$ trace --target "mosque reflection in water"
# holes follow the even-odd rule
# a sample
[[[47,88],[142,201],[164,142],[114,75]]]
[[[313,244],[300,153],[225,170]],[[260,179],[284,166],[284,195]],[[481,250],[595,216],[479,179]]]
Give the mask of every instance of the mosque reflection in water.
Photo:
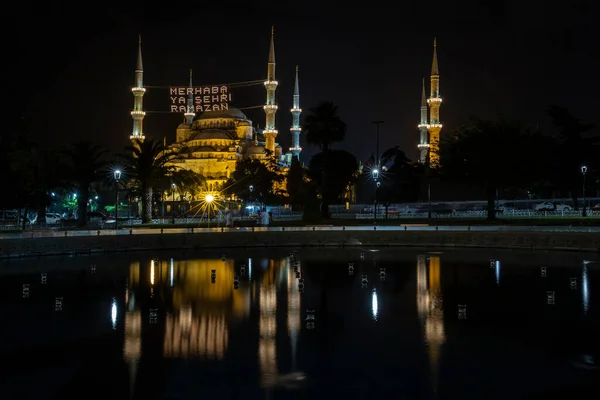
[[[130,382],[133,390],[139,362],[143,355],[142,337],[147,338],[150,330],[162,337],[161,358],[196,358],[219,361],[224,359],[227,353],[230,337],[230,324],[239,325],[250,317],[251,309],[258,309],[258,363],[263,387],[275,386],[279,378],[277,360],[276,337],[278,330],[277,315],[278,303],[280,308],[287,308],[286,326],[280,328],[286,329],[290,340],[293,369],[295,364],[295,355],[301,323],[301,299],[296,280],[296,274],[290,264],[289,257],[278,259],[249,259],[240,260],[224,259],[164,260],[154,259],[143,262],[131,261],[124,299],[125,304],[123,356],[130,368]],[[261,270],[254,280],[253,269]],[[278,300],[278,294],[286,296]]]
[[[256,374],[248,385],[256,385],[257,374],[262,389],[274,389],[278,387],[299,388],[303,381],[317,378],[319,368],[308,364],[306,353],[322,351],[311,347],[312,342],[303,335],[301,358],[297,360],[301,332],[306,328],[303,319],[307,309],[319,308],[326,287],[330,287],[329,300],[338,299],[338,309],[346,321],[351,321],[368,293],[370,316],[358,316],[373,320],[368,324],[346,325],[337,332],[335,322],[321,324],[337,336],[351,336],[353,330],[377,342],[384,332],[409,337],[406,327],[414,320],[414,314],[405,311],[391,312],[393,307],[408,303],[411,310],[416,308],[421,340],[426,352],[427,388],[414,389],[430,391],[435,398],[443,385],[440,374],[444,345],[450,354],[461,321],[459,300],[469,291],[472,300],[479,297],[469,287],[475,288],[487,280],[491,292],[511,283],[511,269],[501,271],[501,261],[494,260],[490,267],[459,267],[449,259],[443,272],[440,253],[412,254],[406,267],[388,268],[389,277],[369,281],[368,290],[359,284],[363,273],[374,277],[387,264],[359,267],[360,273],[342,274],[351,277],[346,280],[335,274],[336,283],[330,286],[313,276],[306,276],[307,291],[300,289],[298,278],[315,266],[330,271],[339,271],[339,267],[345,268],[344,261],[331,263],[291,257],[269,258],[162,259],[131,262],[124,297],[124,316],[112,310],[113,318],[119,321],[124,318],[123,356],[129,367],[130,392],[134,393],[139,369],[148,357],[161,360],[200,359],[206,362],[246,362],[245,371]],[[590,311],[589,269],[584,264],[583,271],[576,277],[578,293],[584,315]],[[396,348],[387,342],[384,357],[402,350],[407,358],[413,349]],[[314,359],[318,365],[330,356],[319,354]],[[353,352],[355,342],[346,342],[345,352]],[[458,303],[459,315],[450,317],[448,310],[455,311]],[[468,304],[477,312],[477,300]],[[314,337],[307,324],[305,335]],[[521,296],[520,292],[511,292],[511,297]],[[117,330],[123,326],[112,321]],[[394,286],[403,288],[394,294]],[[445,313],[445,303],[452,304]],[[337,368],[345,368],[342,362]]]

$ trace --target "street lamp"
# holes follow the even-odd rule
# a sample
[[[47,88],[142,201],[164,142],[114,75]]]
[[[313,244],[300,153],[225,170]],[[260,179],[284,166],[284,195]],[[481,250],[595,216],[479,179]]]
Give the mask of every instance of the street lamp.
[[[118,193],[119,183],[121,176],[121,171],[117,169],[117,170],[114,171],[115,187],[115,231],[118,227]]]
[[[211,214],[210,216],[211,205],[214,199],[214,196],[210,194],[207,194],[205,197],[205,201],[207,204],[207,227],[210,228],[210,222]]]
[[[582,217],[587,217],[586,200],[586,181],[587,165],[586,167],[585,165],[581,167],[581,172],[583,176],[582,194],[583,198],[583,206]]]
[[[175,183],[173,183],[171,184],[172,192],[172,203],[171,207],[172,215],[172,224],[175,224],[175,190],[176,186]]]
[[[373,224],[376,225],[377,213],[377,188],[380,186],[379,177],[380,160],[379,159],[379,125],[385,122],[377,119],[377,121],[372,121],[372,123],[376,125],[376,146],[375,161],[374,159],[375,165],[375,169],[371,172],[373,172],[373,178],[375,183],[374,188],[374,203],[373,220]]]

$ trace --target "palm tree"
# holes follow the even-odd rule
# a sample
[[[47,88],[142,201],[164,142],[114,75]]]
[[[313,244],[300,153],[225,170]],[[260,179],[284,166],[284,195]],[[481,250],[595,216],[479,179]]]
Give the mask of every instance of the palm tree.
[[[77,226],[80,227],[85,225],[87,221],[87,210],[89,198],[89,191],[93,183],[100,181],[104,178],[107,161],[104,157],[108,151],[102,147],[85,140],[80,140],[71,143],[59,151],[59,157],[63,163],[61,175],[66,183],[73,186],[77,192],[77,209],[78,219]]]
[[[331,143],[343,141],[346,133],[346,125],[337,114],[339,108],[331,102],[322,102],[316,107],[310,109],[310,114],[305,118],[305,122],[302,129],[306,136],[306,140],[310,144],[318,146],[324,153],[328,152]]]
[[[327,172],[323,167],[327,164],[326,160],[330,150],[330,145],[335,142],[340,142],[345,138],[346,130],[346,125],[337,114],[339,108],[331,102],[322,102],[316,107],[310,109],[310,114],[306,117],[303,129],[306,135],[306,139],[308,143],[319,147],[322,151],[324,157],[322,165],[321,194],[322,198],[321,207],[321,211],[322,217],[329,218],[329,203],[324,195],[325,189],[328,185]]]
[[[153,197],[153,191],[164,182],[165,177],[172,176],[180,169],[169,163],[181,156],[179,152],[166,150],[162,142],[148,139],[143,141],[138,140],[126,148],[127,154],[121,155],[127,164],[126,169],[134,191],[140,193],[142,200],[142,223],[152,223]]]

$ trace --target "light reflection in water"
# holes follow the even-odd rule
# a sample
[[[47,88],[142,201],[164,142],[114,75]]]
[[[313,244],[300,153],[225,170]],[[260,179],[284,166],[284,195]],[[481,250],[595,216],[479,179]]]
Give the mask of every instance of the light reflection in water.
[[[301,327],[301,298],[296,281],[296,277],[294,269],[290,265],[290,261],[288,258],[286,267],[287,275],[287,279],[286,283],[287,287],[288,307],[287,317],[288,333],[290,337],[292,357],[292,370],[296,370],[296,354],[298,337]]]
[[[586,315],[589,309],[589,289],[588,274],[587,265],[584,264],[583,270],[582,273],[582,301],[583,311]]]
[[[495,269],[496,285],[499,286],[500,284],[500,280],[501,264],[499,260],[496,260],[495,263]]]
[[[375,321],[377,320],[378,316],[379,309],[378,304],[378,297],[377,293],[375,289],[373,289],[372,294],[372,316]]]
[[[259,339],[258,354],[259,368],[261,375],[262,385],[265,387],[273,387],[276,385],[278,372],[276,352],[276,341],[275,339],[277,328],[276,312],[277,308],[277,291],[274,283],[264,282],[262,287],[259,290]],[[274,273],[273,265],[269,265],[269,271],[265,275],[265,280],[271,281],[269,272]]]
[[[174,285],[174,261],[172,257],[170,260],[170,286],[173,287]]]
[[[441,269],[440,256],[429,255],[429,263],[426,255],[419,255],[417,259],[417,311],[424,330],[424,337],[428,352],[432,387],[434,391],[437,391],[437,385],[440,356],[442,346],[445,341],[445,332],[443,312],[443,301],[440,281]]]
[[[117,305],[116,300],[114,297],[111,304],[111,315],[112,327],[114,331],[116,329],[117,321]]]

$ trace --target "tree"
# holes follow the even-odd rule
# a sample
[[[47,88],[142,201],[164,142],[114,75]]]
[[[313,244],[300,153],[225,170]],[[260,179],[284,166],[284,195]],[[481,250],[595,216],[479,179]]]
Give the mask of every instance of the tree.
[[[383,152],[381,159],[381,169],[380,174],[381,186],[376,189],[378,201],[385,206],[385,217],[388,218],[389,205],[401,201],[409,198],[407,191],[412,193],[411,186],[413,183],[415,175],[415,170],[404,152],[400,149],[398,145]]]
[[[590,165],[594,160],[595,145],[599,142],[599,137],[587,137],[586,134],[595,128],[595,124],[583,124],[569,112],[566,108],[554,105],[549,107],[548,112],[553,124],[558,131],[556,137],[557,143],[554,154],[555,160],[554,167],[552,172],[555,177],[556,182],[563,191],[569,191],[572,198],[575,209],[578,209],[578,194],[581,190],[581,177],[580,167],[583,165]]]
[[[337,114],[339,108],[331,102],[322,102],[316,107],[309,109],[310,114],[305,118],[305,122],[303,127],[303,131],[306,136],[307,143],[318,146],[324,153],[330,149],[330,145],[335,142],[340,142],[344,140],[346,132],[346,125]]]
[[[355,156],[348,152],[343,150],[329,150],[327,153],[323,152],[317,154],[311,158],[308,168],[308,173],[311,180],[316,186],[321,188],[322,204],[336,204],[348,200],[343,196],[348,193],[350,186],[354,184],[358,176],[358,162]],[[327,185],[323,185],[322,178],[327,177]]]
[[[305,133],[307,142],[312,145],[318,146],[326,157],[330,150],[330,145],[335,142],[343,141],[346,133],[346,125],[337,114],[339,108],[331,102],[322,102],[316,107],[310,109],[310,114],[305,118],[305,122],[302,129]],[[319,180],[321,187],[321,193],[325,193],[331,177],[326,174],[323,169]],[[327,196],[323,196],[321,204],[321,213],[324,218],[329,218],[329,203],[327,203]]]
[[[487,218],[493,221],[496,217],[495,201],[498,188],[519,187],[526,187],[539,177],[545,166],[539,164],[538,160],[531,156],[531,152],[542,139],[538,134],[524,128],[520,123],[500,118],[496,120],[485,120],[473,118],[468,125],[446,135],[440,144],[440,173],[446,178],[465,183],[484,186],[487,203]]]
[[[107,153],[107,149],[85,140],[82,140],[73,142],[59,150],[59,156],[63,163],[61,166],[61,174],[66,184],[74,188],[77,193],[77,226],[82,228],[87,222],[87,208],[92,184],[105,178],[107,173],[105,168],[107,164],[105,157]]]
[[[297,207],[303,207],[306,193],[305,172],[299,161],[296,157],[293,157],[292,162],[287,174],[286,187],[289,201],[293,209]]]
[[[144,140],[137,140],[126,148],[127,153],[119,156],[127,163],[126,171],[128,179],[133,190],[141,195],[142,203],[142,224],[152,223],[153,199],[153,193],[155,189],[160,183],[165,181],[166,177],[171,177],[176,172],[181,169],[169,163],[181,157],[180,152],[176,150],[168,150],[164,147],[163,142],[150,139]]]
[[[232,194],[246,202],[251,201],[256,201],[267,204],[278,203],[283,195],[277,188],[277,184],[282,182],[284,177],[276,171],[270,168],[260,160],[242,158],[236,164],[236,168],[224,185],[223,193],[228,194]]]

